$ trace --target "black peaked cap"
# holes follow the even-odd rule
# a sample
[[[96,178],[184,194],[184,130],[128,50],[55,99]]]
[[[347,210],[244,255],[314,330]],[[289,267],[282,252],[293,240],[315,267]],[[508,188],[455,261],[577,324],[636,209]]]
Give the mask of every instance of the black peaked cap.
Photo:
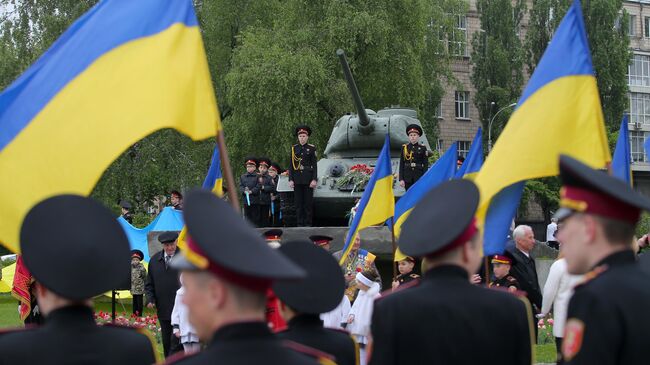
[[[298,279],[304,277],[305,273],[302,269],[280,253],[269,247],[256,230],[236,213],[230,205],[209,191],[201,189],[196,189],[187,194],[184,207],[184,217],[187,228],[188,234],[210,262],[237,274],[264,279]],[[172,261],[172,265],[178,269],[191,270],[199,269],[181,255],[178,259]]]
[[[302,280],[287,282],[276,282],[273,286],[274,294],[291,308],[301,313],[314,314],[326,313],[337,307],[343,298],[345,287],[345,281],[338,263],[331,254],[306,240],[287,242],[278,250],[307,272],[307,276]]]
[[[170,243],[175,242],[179,235],[179,233],[175,231],[166,231],[161,233],[160,233],[158,237],[158,241],[161,243]]]
[[[399,240],[399,248],[404,254],[415,257],[420,257],[432,254],[446,247],[462,234],[473,220],[479,201],[479,190],[473,182],[463,179],[445,182],[426,194],[424,198],[417,204],[403,225]]]
[[[406,132],[408,135],[410,130],[415,129],[421,137],[423,135],[423,131],[421,127],[422,126],[420,126],[416,124],[411,124],[406,127]]]
[[[54,293],[71,300],[85,300],[118,287],[130,271],[130,245],[125,233],[111,211],[93,199],[76,195],[58,195],[42,201],[30,209],[23,222],[20,234],[21,250],[25,264],[35,279]]]

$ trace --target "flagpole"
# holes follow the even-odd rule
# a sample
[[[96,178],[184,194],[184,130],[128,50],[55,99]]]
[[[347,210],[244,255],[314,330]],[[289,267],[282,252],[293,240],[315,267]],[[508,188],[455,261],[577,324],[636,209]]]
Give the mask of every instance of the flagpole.
[[[235,188],[233,175],[225,143],[223,128],[215,137],[220,154],[221,164],[225,178],[228,191],[228,197],[234,210],[239,213],[240,207],[238,199],[238,195],[236,193],[236,188]]]
[[[484,265],[485,281],[486,285],[490,286],[489,285],[489,269],[488,256],[484,256]]]
[[[393,265],[392,263],[393,272],[392,270],[393,276],[393,281],[395,280],[397,275],[397,271],[395,261],[395,257],[397,248],[394,231],[394,217],[395,216],[391,217],[391,237],[393,256]]]

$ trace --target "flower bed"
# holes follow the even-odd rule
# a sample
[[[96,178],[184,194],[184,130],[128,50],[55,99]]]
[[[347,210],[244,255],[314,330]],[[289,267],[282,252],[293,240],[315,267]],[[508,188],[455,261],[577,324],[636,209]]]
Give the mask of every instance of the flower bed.
[[[553,318],[546,319],[542,318],[537,322],[538,332],[538,344],[542,344],[555,343],[555,339],[553,333],[553,326],[554,322]]]
[[[157,315],[149,315],[141,317],[134,314],[127,316],[126,312],[119,313],[116,313],[115,324],[116,325],[146,330],[156,339],[157,343],[161,344],[161,329],[158,323]],[[111,313],[102,311],[100,310],[99,312],[95,312],[94,315],[95,320],[98,325],[112,324],[112,320]]]

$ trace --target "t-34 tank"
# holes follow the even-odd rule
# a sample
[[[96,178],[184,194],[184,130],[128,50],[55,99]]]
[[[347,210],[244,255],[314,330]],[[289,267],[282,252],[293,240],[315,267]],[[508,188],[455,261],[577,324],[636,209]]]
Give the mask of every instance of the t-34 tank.
[[[318,162],[318,183],[314,193],[313,226],[346,226],[348,221],[347,216],[357,200],[364,192],[353,186],[338,186],[337,181],[347,173],[353,165],[364,164],[371,168],[375,166],[378,155],[383,145],[386,133],[390,133],[392,165],[393,173],[398,173],[399,161],[402,145],[408,142],[406,127],[410,124],[421,124],[414,109],[397,107],[384,108],[377,112],[365,108],[353,78],[344,52],[340,48],[337,52],[357,113],[343,116],[335,124],[322,157]],[[393,189],[396,197],[400,197],[405,191],[395,178]],[[430,151],[430,146],[424,134],[419,141]]]

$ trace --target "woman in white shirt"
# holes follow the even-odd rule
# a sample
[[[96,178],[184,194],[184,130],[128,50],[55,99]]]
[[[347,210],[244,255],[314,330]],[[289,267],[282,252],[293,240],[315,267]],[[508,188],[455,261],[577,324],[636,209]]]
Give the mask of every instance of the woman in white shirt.
[[[557,357],[558,363],[561,358],[561,345],[564,334],[564,325],[565,325],[569,301],[573,293],[573,289],[582,279],[582,275],[572,275],[568,273],[566,261],[563,257],[561,252],[557,260],[551,265],[548,277],[544,286],[542,308],[541,312],[538,316],[539,319],[547,316],[553,306],[553,334],[555,338]]]

